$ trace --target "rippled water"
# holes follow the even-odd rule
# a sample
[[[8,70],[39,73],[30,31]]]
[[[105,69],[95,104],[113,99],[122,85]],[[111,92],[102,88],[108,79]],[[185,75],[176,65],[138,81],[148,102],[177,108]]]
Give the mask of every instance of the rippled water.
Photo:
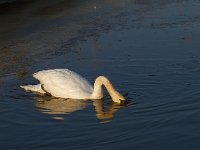
[[[200,16],[199,12],[200,6],[200,1],[196,0],[186,1],[165,0],[161,1],[154,0],[98,1],[61,1],[52,1],[47,2],[27,0],[28,1],[13,1],[9,3],[0,2],[0,18],[1,22],[0,33],[0,149],[83,149],[122,149],[126,148],[155,150],[184,149],[199,149],[200,132],[199,128],[200,124],[200,50]],[[92,83],[98,75],[106,75],[120,92],[124,94],[129,101],[128,107],[122,107],[112,103],[107,92],[103,101],[88,101],[56,99],[51,97],[45,97],[25,92],[19,88],[19,85],[38,82],[30,75],[39,70],[50,68],[68,68],[81,74]]]

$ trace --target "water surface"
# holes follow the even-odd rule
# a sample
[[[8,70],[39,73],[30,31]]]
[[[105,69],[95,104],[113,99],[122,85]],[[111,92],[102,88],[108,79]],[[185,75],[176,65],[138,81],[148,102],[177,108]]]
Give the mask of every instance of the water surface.
[[[200,1],[196,0],[186,1],[165,0],[161,1],[154,0],[98,1],[79,1],[56,1],[52,0],[47,2],[36,0],[28,0],[24,1],[11,1],[7,3],[1,2],[0,7],[0,84],[0,149],[83,149],[122,149],[126,148],[154,150],[183,149],[199,149],[200,127],[200,81],[199,77],[200,71],[200,16],[199,12],[200,6]],[[20,89],[18,85],[37,83],[37,80],[33,79],[31,74],[37,71],[52,68],[68,68],[81,74],[92,83],[98,75],[104,75],[108,77],[119,91],[130,101],[127,107],[120,107],[113,103],[106,91],[104,100],[92,101],[66,100],[40,96],[31,93],[27,93]]]

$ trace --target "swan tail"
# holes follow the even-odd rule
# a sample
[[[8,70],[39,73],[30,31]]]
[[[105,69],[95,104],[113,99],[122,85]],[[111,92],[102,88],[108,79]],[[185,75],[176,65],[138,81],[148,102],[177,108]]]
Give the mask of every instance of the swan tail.
[[[22,88],[27,91],[37,92],[40,93],[45,94],[46,93],[42,88],[41,84],[36,84],[38,85],[29,85],[19,86]]]

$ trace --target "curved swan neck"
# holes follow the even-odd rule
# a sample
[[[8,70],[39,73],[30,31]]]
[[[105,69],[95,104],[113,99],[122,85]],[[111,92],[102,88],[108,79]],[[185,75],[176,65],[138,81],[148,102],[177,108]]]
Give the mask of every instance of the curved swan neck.
[[[105,86],[113,101],[118,102],[119,102],[120,97],[122,99],[124,99],[124,97],[115,90],[115,89],[109,80],[104,76],[98,76],[100,77],[96,78],[94,85],[94,90],[92,96],[95,99],[99,99],[103,98],[103,92],[102,85],[104,85]]]
[[[100,76],[96,78],[94,85],[94,90],[92,96],[93,99],[102,99],[103,97],[103,88],[102,90],[103,81],[102,81],[104,77],[102,76]]]

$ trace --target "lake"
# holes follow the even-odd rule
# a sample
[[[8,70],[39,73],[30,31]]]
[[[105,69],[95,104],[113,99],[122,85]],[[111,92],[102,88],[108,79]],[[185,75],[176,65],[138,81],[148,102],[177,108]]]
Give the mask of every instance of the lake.
[[[17,150],[46,150],[53,149],[86,150],[90,149],[101,150],[135,149],[148,150],[180,150],[187,149],[198,150],[200,146],[200,31],[200,0],[164,0],[160,1],[156,0],[88,0],[84,1],[78,0],[73,1],[55,0],[46,1],[32,0],[1,0],[0,5],[0,132],[0,149]],[[106,90],[104,100],[66,100],[36,94],[23,91],[19,86],[27,84],[35,84],[39,82],[31,76],[36,71],[57,68],[67,68],[80,74],[93,83],[97,76],[104,75],[109,78],[118,91],[124,95],[129,102],[126,107],[114,104]]]

